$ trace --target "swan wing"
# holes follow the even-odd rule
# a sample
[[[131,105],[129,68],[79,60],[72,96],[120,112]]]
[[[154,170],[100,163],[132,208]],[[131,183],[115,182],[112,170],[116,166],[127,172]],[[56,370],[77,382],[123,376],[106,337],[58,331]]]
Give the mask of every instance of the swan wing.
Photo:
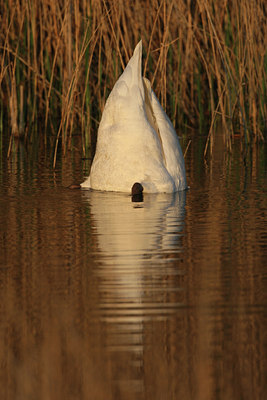
[[[133,182],[140,182],[146,192],[173,191],[173,181],[163,163],[162,145],[156,133],[147,116],[145,102],[145,91],[141,71],[142,41],[135,48],[134,53],[123,73],[116,83],[106,103],[98,131],[96,152],[92,165],[89,179],[82,186],[100,190],[130,192]]]

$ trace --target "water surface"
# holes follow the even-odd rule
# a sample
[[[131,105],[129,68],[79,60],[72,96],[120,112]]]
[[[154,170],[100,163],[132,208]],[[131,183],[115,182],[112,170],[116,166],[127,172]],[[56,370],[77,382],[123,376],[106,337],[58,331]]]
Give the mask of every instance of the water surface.
[[[51,169],[48,157],[32,159],[23,147],[8,160],[2,156],[0,174],[0,378],[1,399],[127,399],[150,400],[189,399],[266,399],[266,286],[266,163],[262,148],[254,148],[245,164],[237,142],[230,156],[219,145],[215,148],[212,159],[203,160],[203,149],[196,139],[185,156],[189,191],[168,195],[145,195],[143,202],[132,203],[130,195],[72,190],[66,187],[74,181],[82,181],[90,165],[81,160],[79,152],[58,162],[56,170]]]

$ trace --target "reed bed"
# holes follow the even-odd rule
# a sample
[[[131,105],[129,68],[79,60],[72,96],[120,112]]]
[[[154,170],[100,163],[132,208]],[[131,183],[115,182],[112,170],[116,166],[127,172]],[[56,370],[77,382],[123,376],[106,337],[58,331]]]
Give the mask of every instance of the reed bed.
[[[264,0],[226,0],[222,1],[208,0],[187,1],[183,0],[79,0],[60,1],[48,0],[0,0],[1,11],[0,56],[0,122],[1,136],[8,137],[10,151],[14,137],[20,137],[27,142],[37,137],[53,146],[55,164],[58,151],[62,150],[63,154],[73,146],[73,135],[81,135],[83,155],[95,141],[97,129],[107,96],[130,57],[137,42],[142,38],[144,51],[144,73],[151,81],[154,89],[180,135],[196,132],[208,135],[205,152],[212,147],[217,123],[222,124],[226,144],[229,150],[236,134],[241,136],[246,147],[253,141],[263,141],[266,135],[267,105],[266,71],[267,57],[266,6]]]

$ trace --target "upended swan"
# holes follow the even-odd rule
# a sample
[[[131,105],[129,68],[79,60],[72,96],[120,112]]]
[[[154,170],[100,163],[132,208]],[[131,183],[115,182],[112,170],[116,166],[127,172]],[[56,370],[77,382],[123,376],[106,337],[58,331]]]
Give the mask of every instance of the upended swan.
[[[164,192],[169,193],[183,190],[187,188],[184,160],[178,137],[170,120],[164,111],[151,87],[149,80],[142,77],[141,65],[142,61],[142,40],[137,45],[124,71],[116,83],[107,100],[99,127],[95,154],[91,168],[90,175],[81,185],[82,187],[105,191],[130,192],[136,182],[144,193],[153,193]]]

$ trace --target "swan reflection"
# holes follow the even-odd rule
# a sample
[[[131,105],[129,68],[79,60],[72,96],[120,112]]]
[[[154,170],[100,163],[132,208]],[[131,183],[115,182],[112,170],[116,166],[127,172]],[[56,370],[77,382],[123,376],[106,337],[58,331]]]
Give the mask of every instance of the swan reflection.
[[[98,278],[101,303],[102,317],[110,321],[139,322],[148,318],[160,318],[165,317],[182,305],[178,276],[185,272],[177,265],[182,249],[181,237],[183,229],[186,195],[185,191],[168,194],[147,194],[143,202],[132,202],[130,196],[120,193],[91,191],[84,193],[90,205],[91,222],[98,248],[99,264],[96,272]]]
[[[165,343],[169,335],[166,321],[171,324],[170,316],[175,314],[184,304],[185,294],[183,290],[184,274],[182,267],[182,240],[185,211],[186,192],[179,192],[171,194],[144,194],[144,202],[133,202],[130,196],[126,194],[109,192],[85,191],[84,194],[89,202],[90,210],[90,224],[97,247],[95,256],[98,261],[95,270],[96,280],[98,287],[99,298],[97,316],[103,323],[106,350],[113,366],[113,378],[114,392],[122,394],[120,398],[143,398],[145,382],[145,363],[151,364],[151,360],[156,356],[148,351],[147,343],[153,343],[156,331],[152,327],[160,321],[164,321],[157,333],[157,350],[159,358],[165,357],[164,348],[169,347],[169,343]],[[123,369],[119,368],[122,359],[125,360]]]

